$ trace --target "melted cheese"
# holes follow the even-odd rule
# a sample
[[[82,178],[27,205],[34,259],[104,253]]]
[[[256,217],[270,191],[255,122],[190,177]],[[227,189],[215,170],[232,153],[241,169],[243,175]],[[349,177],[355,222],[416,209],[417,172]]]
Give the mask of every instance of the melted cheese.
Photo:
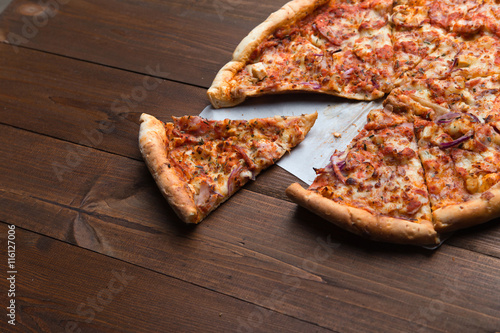
[[[419,65],[406,75],[407,80],[418,79],[425,79],[429,78],[436,79],[441,79],[446,77],[452,70],[455,62],[455,58],[461,49],[461,39],[444,33],[443,30],[438,47],[420,62]]]
[[[333,200],[355,207],[361,208],[377,214],[412,220],[417,223],[419,219],[431,220],[431,214],[429,202],[423,176],[423,171],[416,152],[417,147],[413,134],[413,127],[409,124],[403,124],[393,128],[386,128],[376,131],[362,131],[353,141],[346,151],[335,153],[329,166],[318,171],[319,175],[311,187],[319,193]]]
[[[416,66],[425,58],[436,49],[439,44],[442,32],[429,24],[424,24],[415,29],[409,29],[396,27],[392,33],[392,37],[394,45],[395,59],[394,65],[396,80],[396,82],[400,82],[399,78],[404,74]]]
[[[489,36],[481,36],[481,37],[468,40],[463,43],[460,53],[457,55],[455,65],[452,71],[452,76],[461,76],[467,79],[479,77],[485,77],[500,73],[500,40]]]

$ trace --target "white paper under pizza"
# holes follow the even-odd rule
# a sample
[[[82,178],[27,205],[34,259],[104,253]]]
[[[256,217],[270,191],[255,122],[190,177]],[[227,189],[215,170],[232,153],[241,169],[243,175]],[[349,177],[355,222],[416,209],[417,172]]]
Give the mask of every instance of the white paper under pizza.
[[[251,99],[241,105],[232,108],[218,109],[208,106],[199,114],[203,117],[216,120],[229,119],[247,119],[268,117],[276,115],[293,116],[318,112],[318,117],[315,124],[303,142],[277,162],[277,164],[309,185],[314,181],[316,175],[313,168],[320,168],[327,165],[330,157],[335,150],[344,150],[351,141],[359,132],[366,123],[367,113],[372,109],[381,108],[381,101],[364,102],[347,100],[326,95],[293,94],[288,96],[282,95]]]

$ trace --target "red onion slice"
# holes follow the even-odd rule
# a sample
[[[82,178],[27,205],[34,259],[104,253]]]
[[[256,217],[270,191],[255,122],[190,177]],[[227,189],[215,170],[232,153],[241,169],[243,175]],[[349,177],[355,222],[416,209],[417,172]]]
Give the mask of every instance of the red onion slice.
[[[350,79],[351,74],[354,72],[354,68],[350,68],[348,69],[344,72],[341,75],[343,79]]]
[[[449,69],[448,74],[450,74],[455,71],[459,69],[456,67],[458,64],[458,54],[454,59],[454,60],[450,68]]]
[[[340,161],[339,156],[343,154],[345,152],[339,152],[339,153],[332,155],[330,159],[331,165],[336,164],[337,167],[341,170],[345,169],[346,163],[345,159]]]
[[[333,175],[337,178],[344,184],[346,184],[346,178],[341,172],[341,168],[342,170],[345,166],[345,161],[339,161],[337,156],[335,155],[336,154],[332,155],[330,159],[333,173]]]
[[[237,176],[242,168],[242,166],[240,165],[232,170],[228,178],[228,185],[227,183],[228,190],[228,194],[232,194],[234,190],[234,184]]]
[[[312,88],[316,90],[323,88],[321,87],[323,86],[319,83],[315,82],[301,82],[302,85],[310,86]]]
[[[441,149],[445,149],[453,147],[458,145],[466,141],[472,137],[473,135],[473,131],[471,130],[463,136],[455,140],[448,142],[440,143],[439,146]]]
[[[480,121],[478,117],[470,113],[465,113],[473,120],[471,121],[479,123]]]
[[[491,125],[494,131],[498,134],[500,134],[500,131],[496,124],[493,124]]]
[[[436,118],[435,122],[438,124],[443,124],[448,123],[460,117],[462,115],[459,113],[453,112],[449,112]]]
[[[473,114],[469,113],[465,113],[449,112],[436,118],[435,122],[438,124],[444,124],[449,123],[458,118],[464,115],[466,115],[470,118],[472,122],[480,123],[480,119],[476,116]]]

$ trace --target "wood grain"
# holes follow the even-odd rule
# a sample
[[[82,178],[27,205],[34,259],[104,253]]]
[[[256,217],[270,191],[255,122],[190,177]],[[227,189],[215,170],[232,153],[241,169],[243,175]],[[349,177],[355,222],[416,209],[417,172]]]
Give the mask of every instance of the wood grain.
[[[257,7],[255,1],[244,0],[170,1],[109,0],[104,2],[95,0],[65,1],[54,14],[36,3],[26,0],[15,0],[1,16],[0,27],[0,36],[13,46],[7,51],[14,52],[22,46],[146,74],[145,68],[149,66],[154,67],[160,63],[162,70],[160,77],[205,87],[209,86],[221,66],[229,60],[234,49],[242,38],[269,15],[288,1],[278,0],[260,2]]]
[[[370,242],[341,230],[290,202],[283,191],[296,177],[274,165],[218,209],[200,225],[193,227],[182,224],[161,196],[137,150],[138,117],[144,111],[167,121],[172,115],[198,114],[208,103],[205,92],[219,68],[229,60],[236,45],[252,28],[287,1],[277,0],[258,3],[248,0],[168,1],[146,0],[75,1],[55,0],[40,1],[14,0],[0,18],[0,89],[0,257],[6,258],[5,240],[7,223],[17,225],[19,274],[17,299],[20,305],[18,322],[24,331],[57,332],[74,323],[85,332],[223,331],[318,332],[496,332],[500,326],[500,224],[496,221],[454,234],[437,251]],[[115,273],[123,271],[135,278],[87,323],[91,312],[77,313],[78,307],[99,295],[104,296]],[[0,290],[7,290],[7,280],[2,276]],[[6,304],[6,293],[1,292],[0,303]],[[4,306],[0,312],[6,318]]]
[[[447,242],[448,244],[466,249],[483,253],[500,259],[500,249],[498,245],[498,240],[500,236],[499,219],[495,219],[487,223],[471,228],[459,231],[453,234]]]
[[[16,261],[18,269],[15,277],[16,329],[2,321],[2,332],[156,332],[160,331],[181,332],[197,331],[212,332],[244,330],[248,328],[266,332],[284,331],[291,332],[324,332],[328,330],[234,298],[118,260],[16,227]],[[0,282],[2,305],[10,301],[5,291],[10,288],[4,276]],[[0,222],[0,238],[5,245],[8,227]],[[7,246],[1,246],[0,257],[6,258]],[[262,326],[261,319],[266,317],[274,319]],[[0,313],[6,319],[7,309],[3,306]]]
[[[139,159],[140,155],[137,146],[137,133],[140,114],[144,112],[152,114],[166,121],[170,120],[173,115],[178,116],[199,114],[208,103],[204,90],[145,75],[136,74],[39,52],[23,49],[17,54],[10,53],[8,45],[0,44],[0,78],[1,86],[0,97],[1,113],[0,122],[85,146],[94,148]]]
[[[2,163],[0,205],[5,208],[0,213],[0,220],[134,264],[326,328],[341,331],[364,331],[374,328],[388,332],[405,330],[408,326],[420,323],[430,331],[490,330],[499,325],[498,291],[490,288],[499,283],[500,259],[446,245],[434,252],[413,248],[367,242],[337,229],[291,203],[247,190],[241,191],[197,227],[187,227],[179,223],[159,193],[142,162],[82,147],[91,151],[61,183],[53,173],[51,163],[60,159],[71,144],[6,126],[0,126],[3,139],[17,137],[15,145],[2,145],[1,157],[12,162]],[[439,314],[451,320],[441,321],[427,312],[439,306]]]

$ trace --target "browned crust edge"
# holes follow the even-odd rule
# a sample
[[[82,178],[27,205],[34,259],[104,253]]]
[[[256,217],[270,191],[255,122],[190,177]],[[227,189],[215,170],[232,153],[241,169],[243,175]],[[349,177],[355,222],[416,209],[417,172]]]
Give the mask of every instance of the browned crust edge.
[[[441,208],[438,209],[433,212],[434,222],[438,232],[446,231],[445,232],[457,230],[470,227],[476,225],[487,222],[495,218],[500,217],[500,189],[497,183],[496,187],[487,191],[467,202]]]
[[[168,167],[168,159],[166,153],[166,145],[167,139],[164,125],[157,119],[150,115],[143,113],[140,118],[139,143],[139,147],[144,160],[158,187],[163,195],[181,220],[187,223],[199,223],[202,219],[194,202],[193,195],[187,185],[179,179],[174,170]]]
[[[348,206],[342,205],[324,197],[315,192],[307,190],[297,183],[294,183],[286,189],[287,196],[294,202],[340,227],[355,234],[377,241],[405,244],[418,245],[439,244],[439,237],[435,230],[431,221],[423,220],[417,223],[395,218],[374,215],[365,210]]]
[[[252,30],[239,44],[236,48],[233,54],[232,60],[221,68],[207,92],[208,97],[215,108],[228,107],[234,106],[242,102],[246,99],[247,95],[244,93],[238,96],[234,96],[231,92],[231,86],[229,82],[236,74],[240,70],[244,67],[253,51],[257,48],[260,43],[278,28],[289,23],[302,18],[306,16],[319,6],[330,0],[294,0],[287,3],[278,10],[270,15],[267,19]]]

